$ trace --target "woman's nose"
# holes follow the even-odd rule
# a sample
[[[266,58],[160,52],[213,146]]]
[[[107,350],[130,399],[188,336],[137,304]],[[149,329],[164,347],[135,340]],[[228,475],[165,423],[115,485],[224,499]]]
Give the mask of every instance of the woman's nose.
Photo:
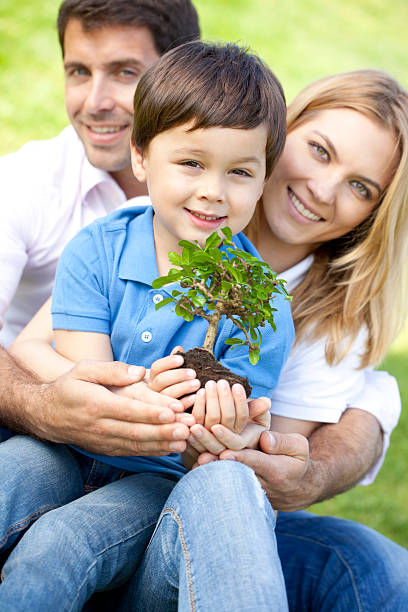
[[[312,179],[309,179],[307,183],[308,188],[313,198],[316,202],[323,203],[333,204],[336,196],[337,186],[337,181],[333,178],[321,178],[317,179],[316,178]]]

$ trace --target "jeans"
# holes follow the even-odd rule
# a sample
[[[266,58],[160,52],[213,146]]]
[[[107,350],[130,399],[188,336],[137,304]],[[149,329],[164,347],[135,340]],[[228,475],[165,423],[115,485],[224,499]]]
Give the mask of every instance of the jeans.
[[[372,529],[354,522],[329,516],[317,516],[307,512],[294,512],[292,513],[278,513],[276,533],[279,553],[282,564],[291,612],[317,611],[322,612],[408,612],[408,551],[394,543]]]
[[[121,601],[114,610],[138,612],[169,612],[173,610],[211,612],[259,612],[275,610],[284,612],[288,610],[285,588],[274,532],[275,516],[253,471],[241,464],[228,461],[219,461],[198,468],[184,476],[175,487],[164,507],[154,534],[136,575],[128,585]]]
[[[0,445],[0,551],[7,551],[14,547],[3,567],[0,588],[0,610],[40,612],[47,610],[81,610],[94,591],[118,586],[132,576],[142,556],[164,504],[175,483],[165,476],[149,473],[132,475],[74,452],[64,445],[46,443],[23,436],[15,436]]]
[[[306,512],[279,513],[276,528],[277,554],[274,529],[275,518],[251,471],[241,464],[224,461],[200,467],[182,478],[175,487],[167,502],[139,569],[122,591],[121,603],[105,609],[138,612],[209,611],[260,612],[283,612],[287,610],[286,591],[290,612],[408,612],[408,552],[371,529],[353,522],[331,517],[319,517]],[[282,580],[282,566],[285,584]]]

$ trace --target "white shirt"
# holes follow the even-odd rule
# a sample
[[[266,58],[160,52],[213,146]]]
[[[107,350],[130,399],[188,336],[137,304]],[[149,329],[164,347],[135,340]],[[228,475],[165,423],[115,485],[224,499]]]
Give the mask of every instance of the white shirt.
[[[366,339],[366,330],[362,329],[347,356],[338,364],[333,367],[327,364],[325,357],[325,338],[314,341],[305,340],[294,345],[287,362],[282,370],[278,385],[272,395],[272,413],[287,417],[322,422],[337,422],[346,408],[351,407],[362,409],[374,415],[380,423],[384,433],[383,453],[381,458],[359,484],[369,484],[373,481],[381,466],[388,446],[391,432],[398,422],[401,409],[401,400],[396,380],[385,371],[357,370]],[[287,279],[287,288],[290,293],[301,282],[313,261],[312,254],[279,276]]]
[[[109,174],[92,166],[87,159],[83,147],[72,126],[68,126],[54,139],[29,142],[18,151],[0,159],[0,183],[1,187],[0,222],[0,344],[7,347],[51,294],[58,259],[66,243],[84,226],[124,204],[126,196]]]

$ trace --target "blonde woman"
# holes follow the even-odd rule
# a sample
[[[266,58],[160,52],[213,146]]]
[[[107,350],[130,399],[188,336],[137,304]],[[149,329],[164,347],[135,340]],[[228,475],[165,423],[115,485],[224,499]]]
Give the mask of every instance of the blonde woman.
[[[203,465],[216,455],[236,462],[219,461],[207,466],[209,472],[194,471],[180,481],[171,494],[141,568],[127,593],[137,611],[154,599],[158,609],[184,609],[184,597],[187,587],[200,598],[212,589],[206,581],[213,541],[218,571],[224,577],[235,570],[228,563],[228,554],[233,551],[240,527],[246,524],[247,536],[256,542],[250,562],[257,558],[269,584],[265,588],[266,599],[255,609],[285,609],[274,564],[266,565],[268,547],[278,547],[290,610],[403,610],[407,600],[408,553],[366,527],[331,517],[319,517],[303,512],[279,513],[276,526],[269,524],[269,537],[263,529],[262,517],[254,518],[257,492],[238,462],[254,469],[273,506],[288,510],[306,507],[305,500],[318,501],[330,478],[335,482],[360,431],[349,430],[349,440],[340,442],[335,425],[316,428],[321,423],[336,422],[348,406],[360,406],[377,414],[385,434],[390,428],[390,415],[398,402],[386,373],[370,371],[379,362],[404,323],[407,299],[406,266],[408,259],[408,95],[391,76],[376,70],[364,70],[325,78],[307,87],[295,99],[288,109],[288,133],[285,150],[265,188],[264,194],[248,232],[263,256],[288,282],[292,297],[297,341],[272,398],[272,430],[316,435],[321,451],[320,459],[299,469],[302,459],[295,443],[284,450],[271,449],[270,434],[262,433],[261,450],[224,450],[240,447],[239,438],[220,425],[211,433],[199,424],[193,427],[196,439],[190,440],[198,450],[209,450],[198,461]],[[222,539],[223,554],[217,548],[216,526],[225,520],[231,520],[230,540]],[[282,455],[292,455],[293,473],[285,469]],[[195,495],[207,509],[199,517]],[[245,594],[245,576],[241,572],[239,589]],[[247,607],[234,608],[229,599],[229,607],[215,607],[211,609],[252,609]],[[213,492],[202,499],[202,490],[210,486]],[[182,574],[194,566],[188,581]],[[263,600],[259,593],[253,595],[257,602]],[[171,526],[178,522],[178,532]]]

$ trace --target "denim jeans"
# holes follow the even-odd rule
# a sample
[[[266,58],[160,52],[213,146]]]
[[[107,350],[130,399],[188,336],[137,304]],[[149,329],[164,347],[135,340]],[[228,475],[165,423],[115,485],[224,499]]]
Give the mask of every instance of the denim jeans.
[[[211,612],[264,612],[273,610],[284,612],[288,610],[284,581],[274,533],[275,515],[253,471],[241,464],[228,461],[219,461],[198,468],[184,476],[174,488],[164,507],[154,534],[138,571],[125,590],[121,603],[114,610],[138,612],[169,612],[173,610]]]
[[[277,555],[275,540],[275,518],[250,470],[242,465],[224,461],[201,467],[183,477],[174,488],[167,502],[139,569],[124,589],[120,606],[117,597],[110,610],[162,612],[186,611],[283,612],[287,610],[286,591],[290,612],[408,612],[408,552],[371,529],[353,522],[331,517],[321,517],[305,512],[279,513],[276,527]],[[285,583],[282,581],[281,564]]]
[[[164,504],[175,484],[174,480],[153,473],[131,474],[76,453],[63,445],[46,443],[23,436],[15,436],[0,445],[0,551],[6,551],[14,547],[3,567],[0,589],[0,610],[42,612],[49,610],[81,610],[94,591],[118,586],[132,576],[142,556]]]

